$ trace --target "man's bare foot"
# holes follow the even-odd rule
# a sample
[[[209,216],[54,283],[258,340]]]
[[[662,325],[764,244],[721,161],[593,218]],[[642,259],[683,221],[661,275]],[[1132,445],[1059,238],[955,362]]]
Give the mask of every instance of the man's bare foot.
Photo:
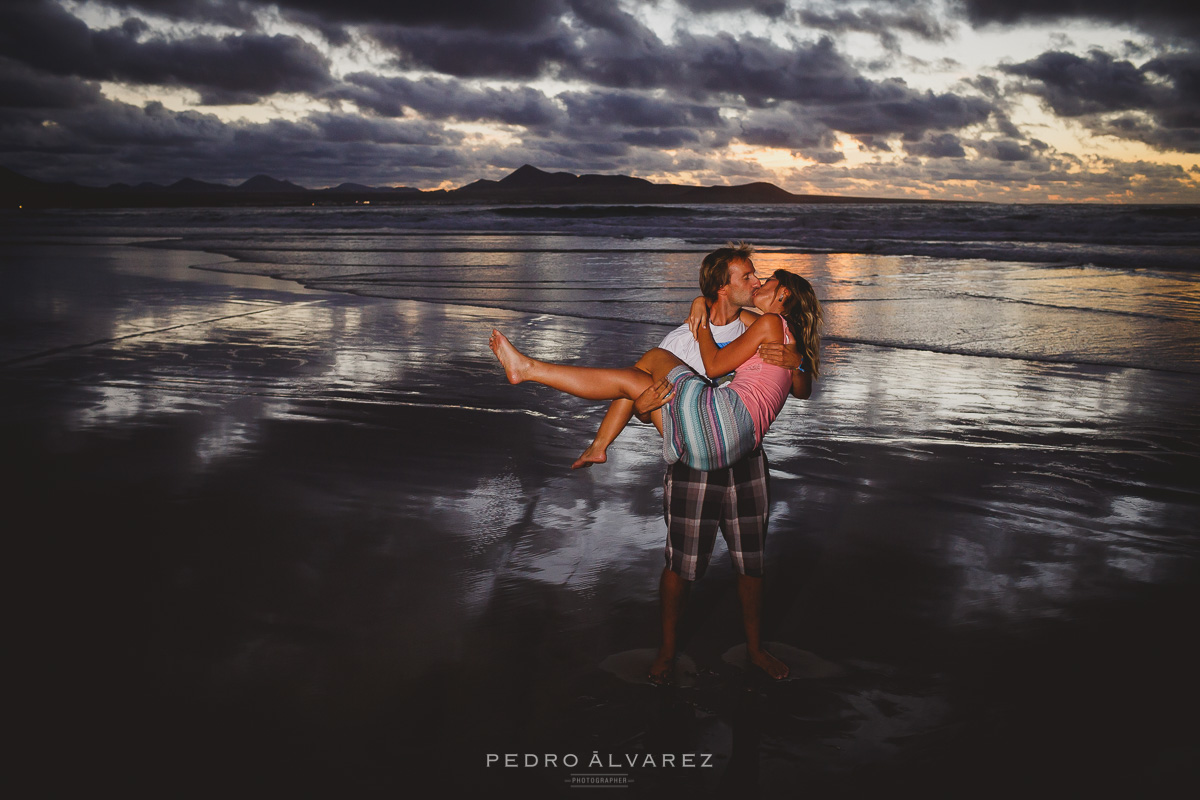
[[[648,678],[651,683],[661,686],[667,686],[673,684],[674,680],[674,673],[676,660],[674,655],[666,654],[660,651],[651,666],[648,673]]]
[[[571,466],[572,469],[578,469],[590,467],[593,464],[605,463],[607,459],[606,449],[597,447],[596,443],[592,443]]]
[[[765,650],[760,648],[757,652],[750,652],[748,649],[748,658],[751,663],[764,671],[768,676],[774,680],[780,680],[786,678],[789,673],[789,668],[786,664]]]
[[[489,341],[489,346],[495,354],[505,370],[508,381],[512,384],[517,384],[526,380],[529,369],[533,361],[518,351],[504,335],[497,330],[493,328]]]

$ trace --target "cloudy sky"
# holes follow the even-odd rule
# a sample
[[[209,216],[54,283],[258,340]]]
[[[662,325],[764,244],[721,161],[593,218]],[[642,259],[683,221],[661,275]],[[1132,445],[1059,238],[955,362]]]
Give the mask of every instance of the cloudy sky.
[[[481,177],[499,178],[526,162],[550,171],[617,173],[679,183],[730,184],[767,180],[795,192],[1027,201],[1200,202],[1200,3],[1155,0],[499,0],[4,0],[0,7],[0,164],[36,178],[100,185],[195,178],[234,184],[261,172],[315,188],[344,182],[448,189]]]

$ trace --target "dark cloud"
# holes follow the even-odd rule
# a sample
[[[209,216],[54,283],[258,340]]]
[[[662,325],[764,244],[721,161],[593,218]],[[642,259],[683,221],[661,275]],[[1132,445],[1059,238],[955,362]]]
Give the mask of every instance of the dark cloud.
[[[55,75],[74,75],[85,79],[126,81],[141,84],[186,87],[198,91],[206,103],[248,103],[278,92],[313,92],[331,83],[327,60],[312,44],[293,36],[240,34],[222,37],[204,36],[175,40],[146,36],[146,23],[133,19],[118,27],[94,31],[77,18],[52,3],[18,2],[0,7],[0,54]]]
[[[330,113],[314,113],[307,116],[302,123],[289,123],[293,130],[299,130],[301,125],[318,141],[333,143],[363,143],[421,145],[434,146],[455,144],[461,139],[461,134],[446,130],[439,124],[418,120],[399,120],[364,117],[356,114]]]
[[[453,76],[528,79],[551,74],[620,89],[667,89],[701,100],[723,95],[739,97],[753,107],[780,101],[817,102],[846,102],[869,99],[874,85],[838,49],[832,38],[783,46],[763,37],[730,34],[690,35],[681,31],[670,46],[627,15],[607,14],[604,28],[573,30],[563,22],[530,35],[495,36],[471,31],[449,31],[377,26],[370,29],[371,36],[396,53],[396,63],[405,68],[427,69]],[[591,4],[579,4],[578,9],[594,10]]]
[[[605,31],[623,40],[630,40],[644,36],[648,31],[631,15],[621,9],[609,0],[569,0],[571,11],[580,22],[594,30]]]
[[[144,12],[173,19],[201,21],[242,28],[249,28],[255,26],[254,10],[262,4],[245,0],[103,0],[103,4],[116,8]]]
[[[785,48],[760,37],[719,34],[711,36],[679,36],[674,48],[661,47],[638,68],[657,85],[709,102],[745,103],[751,110],[775,108],[785,103],[792,111],[791,125],[778,120],[769,125],[750,124],[745,133],[756,141],[807,142],[812,123],[853,134],[900,134],[907,138],[919,138],[928,130],[949,130],[985,122],[996,105],[981,97],[915,91],[899,80],[873,81],[862,74],[839,50],[831,38]],[[580,75],[599,83],[611,76],[609,71],[596,72],[588,69],[594,59],[583,60],[577,68]]]
[[[129,182],[148,180],[163,182],[187,176],[236,181],[263,172],[279,177],[300,177],[304,185],[322,185],[351,180],[367,183],[396,183],[415,176],[457,169],[463,162],[455,147],[463,136],[426,121],[370,119],[356,115],[319,113],[299,121],[275,120],[264,123],[222,121],[214,115],[193,111],[172,111],[153,101],[142,108],[109,99],[88,106],[63,112],[49,128],[34,113],[0,118],[0,152],[6,163],[19,163],[26,169],[42,167],[38,175],[47,179],[72,179],[99,184],[110,183],[115,175]]]
[[[1156,104],[1155,95],[1159,90],[1147,80],[1143,72],[1128,61],[1119,61],[1103,51],[1094,50],[1085,58],[1066,52],[1047,52],[1030,61],[1000,67],[1004,72],[1031,79],[1037,83],[1030,85],[1030,90],[1037,94],[1058,114],[1071,117],[1104,112],[1148,107]]]
[[[679,103],[660,97],[624,92],[568,92],[559,96],[564,104],[573,123],[585,125],[622,125],[644,128],[687,126],[702,128],[716,127],[722,124],[718,107],[687,103]]]
[[[555,103],[543,93],[530,87],[508,88],[475,88],[450,80],[431,78],[416,80],[398,77],[394,78],[362,72],[346,75],[346,85],[330,93],[332,97],[351,100],[360,107],[384,116],[403,117],[406,106],[430,118],[466,121],[494,121],[506,124],[532,126],[552,125],[562,119],[563,113]]]
[[[752,111],[741,121],[739,138],[747,145],[780,148],[808,153],[812,150],[831,147],[835,140],[834,133],[827,126],[805,114],[803,109],[789,104],[778,108]]]
[[[787,4],[781,0],[678,0],[682,6],[694,12],[705,13],[736,11],[752,11],[771,18],[777,18],[783,16],[787,10]]]
[[[571,164],[576,171],[593,172],[602,170],[602,167],[585,167],[581,169],[578,165],[608,163],[610,169],[627,168],[628,161],[624,158],[632,151],[631,145],[619,140],[606,140],[602,139],[582,140],[568,137],[540,141],[540,146],[563,159],[560,163]]]
[[[409,0],[277,0],[278,7],[311,13],[325,20],[361,23],[382,23],[415,28],[430,27],[506,32],[533,31],[558,20],[566,8],[561,0],[521,0],[517,2],[501,2],[497,0],[432,0],[428,2],[413,2]]]
[[[987,122],[995,108],[991,101],[977,96],[961,96],[951,93],[920,92],[912,89],[900,80],[887,80],[873,86],[869,97],[860,102],[830,106],[819,112],[820,119],[831,128],[858,136],[869,135],[900,134],[905,140],[918,140],[928,132],[954,130]]]
[[[867,134],[859,134],[854,137],[863,147],[870,151],[881,152],[893,152],[892,144],[886,136],[878,136]]]
[[[1094,131],[1122,138],[1139,140],[1163,149],[1200,152],[1200,52],[1185,52],[1162,55],[1140,66],[1094,49],[1085,57],[1058,51],[1044,53],[1031,61],[1001,67],[1004,72],[1024,79],[1019,88],[1041,98],[1047,107],[1060,116],[1079,118]]]
[[[120,148],[149,149],[202,145],[206,146],[225,138],[227,126],[215,116],[194,111],[177,112],[166,109],[160,102],[150,102],[144,108],[109,100],[94,103],[57,114],[51,124],[46,125],[39,114],[27,114],[8,120],[2,139],[7,151],[77,151],[85,153],[111,152]]]
[[[562,15],[564,8],[562,0],[521,0],[517,2],[499,2],[495,0],[441,0],[437,2],[413,2],[409,0],[103,0],[104,4],[114,7],[144,11],[172,18],[210,21],[240,27],[252,24],[255,10],[276,6],[286,14],[294,11],[300,18],[327,24],[350,23],[382,23],[414,27],[435,27],[505,31],[533,30]]]
[[[981,156],[1004,162],[1020,162],[1029,161],[1037,157],[1037,148],[1011,139],[999,138],[985,141],[975,141],[970,144]]]
[[[1154,33],[1170,36],[1194,37],[1200,34],[1200,7],[1196,3],[1176,0],[1140,0],[1134,3],[1127,0],[958,0],[968,19],[977,24],[1000,23],[1009,24],[1021,21],[1049,21],[1073,18],[1084,18],[1132,26]]]
[[[34,70],[22,64],[6,60],[0,60],[0,108],[37,108],[41,109],[72,108],[97,102],[101,97],[97,84],[76,78],[51,75]]]
[[[677,46],[668,54],[680,67],[678,88],[698,94],[713,93],[739,96],[752,106],[761,106],[777,101],[844,103],[867,98],[874,86],[838,50],[832,39],[825,37],[814,43],[782,47],[761,37],[718,34],[711,36],[680,36]]]
[[[724,147],[729,141],[729,125],[721,118],[719,107],[670,100],[662,97],[630,92],[599,91],[587,92],[563,92],[558,99],[564,104],[570,125],[566,128],[543,131],[544,135],[597,144],[603,149],[610,142],[619,142],[636,147],[673,149],[688,146]]]
[[[290,22],[304,26],[319,34],[323,39],[331,45],[340,47],[351,45],[357,37],[357,33],[354,27],[338,21],[330,21],[311,12],[297,10],[281,9],[281,16]]]
[[[784,46],[762,37],[730,34],[696,35],[679,32],[670,46],[627,15],[605,8],[602,29],[572,30],[564,23],[534,35],[484,36],[476,32],[373,28],[373,37],[397,53],[397,63],[403,67],[427,69],[454,76],[526,79],[552,74],[615,89],[666,91],[712,109],[721,105],[768,109],[784,103],[806,108],[795,115],[810,117],[825,127],[863,135],[897,134],[916,140],[930,130],[950,130],[986,121],[995,104],[981,98],[913,91],[899,80],[876,81],[868,78],[841,52],[831,37]],[[813,141],[810,125],[747,125],[742,132],[755,142],[788,142],[790,147]],[[593,2],[575,4],[580,20],[600,13]],[[374,102],[369,105],[382,113],[396,114],[397,105]],[[573,119],[586,111],[577,99],[571,99]],[[693,118],[688,124],[716,125],[712,118]],[[671,127],[676,123],[645,123],[649,127]],[[629,94],[624,102],[636,105],[636,95]],[[928,35],[942,34],[926,27]]]
[[[327,60],[314,46],[296,37],[280,35],[269,36],[244,34],[222,37],[201,37],[175,42],[158,39],[132,45],[127,41],[117,40],[112,47],[101,54],[101,62],[96,65],[96,73],[109,72],[109,77],[147,84],[175,85],[195,89],[201,94],[203,102],[212,104],[250,102],[280,92],[316,92],[331,83]],[[109,64],[103,64],[103,55],[112,55]]]
[[[1113,136],[1117,138],[1141,141],[1163,150],[1170,150],[1191,153],[1200,153],[1200,123],[1193,117],[1188,125],[1177,127],[1166,127],[1144,117],[1125,115],[1095,121],[1090,126],[1095,133]]]
[[[1022,135],[1019,128],[1013,123],[1007,113],[1000,111],[994,111],[992,119],[994,126],[999,133],[1010,138],[1018,138]]]
[[[851,31],[868,33],[877,36],[885,47],[892,51],[899,51],[897,32],[903,31],[929,41],[943,41],[949,37],[950,30],[944,25],[924,6],[917,6],[896,11],[891,10],[879,11],[873,9],[822,11],[803,9],[799,11],[799,20],[808,27],[833,32]]]
[[[819,150],[811,151],[806,152],[806,156],[821,164],[833,164],[845,161],[845,156],[843,152],[836,150]]]
[[[1161,55],[1144,64],[1142,68],[1145,72],[1154,74],[1170,82],[1177,106],[1190,115],[1195,113],[1200,104],[1200,52],[1192,51],[1181,53],[1172,53]]]
[[[637,130],[622,134],[620,138],[622,142],[640,147],[672,149],[696,144],[702,138],[695,130],[688,128],[659,128],[661,129]]]
[[[958,137],[949,133],[941,133],[918,142],[906,143],[905,148],[909,154],[931,158],[960,158],[965,157],[966,153]]]
[[[570,51],[570,57],[560,66],[563,74],[603,86],[617,88],[642,88],[647,89],[680,85],[683,72],[682,64],[674,49],[663,43],[657,35],[634,20],[630,20],[618,31],[607,29],[584,32]]]
[[[405,68],[428,69],[444,74],[461,77],[532,79],[546,71],[549,65],[566,60],[571,51],[570,34],[563,26],[546,34],[534,35],[497,36],[485,32],[469,31],[446,32],[378,25],[369,28],[370,35],[382,45],[396,52],[396,65]]]

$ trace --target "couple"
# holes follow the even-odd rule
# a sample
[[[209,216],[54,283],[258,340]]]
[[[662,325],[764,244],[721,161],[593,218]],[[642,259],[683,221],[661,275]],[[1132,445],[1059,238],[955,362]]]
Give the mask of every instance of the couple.
[[[755,274],[749,245],[730,244],[705,256],[700,269],[701,296],[694,301],[688,320],[630,368],[604,369],[540,362],[524,355],[495,329],[489,343],[513,384],[531,380],[589,400],[614,400],[595,439],[575,463],[576,468],[606,461],[606,450],[633,414],[653,422],[663,436],[664,457],[669,464],[664,482],[664,513],[668,529],[666,563],[660,581],[662,644],[649,672],[650,681],[663,684],[673,680],[677,627],[691,582],[704,574],[720,526],[735,567],[749,661],[777,680],[788,676],[788,667],[761,647],[760,632],[764,543],[768,519],[768,471],[760,442],[790,393],[806,399],[818,374],[821,309],[809,282],[781,269],[762,282]],[[702,375],[721,376],[732,371],[733,380],[718,386]],[[752,304],[760,314],[743,309]]]

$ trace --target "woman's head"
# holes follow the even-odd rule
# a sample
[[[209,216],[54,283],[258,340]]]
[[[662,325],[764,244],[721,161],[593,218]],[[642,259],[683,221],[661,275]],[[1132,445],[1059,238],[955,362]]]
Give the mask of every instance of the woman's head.
[[[818,378],[820,361],[820,326],[823,320],[823,312],[811,284],[803,277],[785,270],[776,270],[770,278],[764,281],[754,297],[756,307],[765,313],[779,313],[784,317],[797,344],[798,351],[804,360],[803,366],[813,379]]]

